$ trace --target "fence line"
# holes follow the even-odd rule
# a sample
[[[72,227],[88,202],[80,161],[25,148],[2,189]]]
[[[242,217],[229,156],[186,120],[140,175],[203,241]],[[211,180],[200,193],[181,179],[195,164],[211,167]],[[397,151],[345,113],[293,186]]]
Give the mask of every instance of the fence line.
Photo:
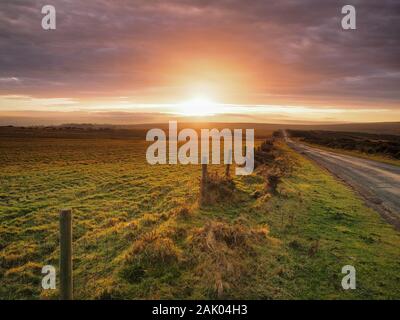
[[[73,282],[72,249],[72,214],[71,210],[61,210],[60,215],[60,300],[73,300]]]

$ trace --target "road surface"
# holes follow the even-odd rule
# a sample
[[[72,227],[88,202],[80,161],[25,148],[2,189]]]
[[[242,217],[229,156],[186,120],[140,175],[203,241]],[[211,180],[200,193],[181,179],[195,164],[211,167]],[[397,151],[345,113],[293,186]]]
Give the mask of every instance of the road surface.
[[[325,168],[359,192],[365,199],[368,204],[379,212],[389,223],[393,224],[396,228],[400,229],[400,167],[388,164],[327,151],[308,146],[291,140],[287,135],[286,131],[282,131],[286,142],[294,150],[306,156]]]

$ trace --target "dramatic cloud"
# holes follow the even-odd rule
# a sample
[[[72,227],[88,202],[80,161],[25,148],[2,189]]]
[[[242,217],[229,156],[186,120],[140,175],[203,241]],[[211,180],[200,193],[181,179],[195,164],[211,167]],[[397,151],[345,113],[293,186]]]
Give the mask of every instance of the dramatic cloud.
[[[76,106],[59,101],[109,101],[113,97],[127,97],[128,103],[174,103],[186,99],[200,91],[204,91],[221,103],[247,105],[295,105],[323,108],[377,109],[394,110],[398,115],[400,96],[400,2],[395,0],[331,1],[309,0],[254,1],[232,0],[107,0],[80,1],[76,0],[0,0],[0,97],[0,110],[15,111],[4,96],[29,96],[20,107],[33,100],[32,110],[36,110],[38,99],[54,99],[55,106]],[[41,29],[41,7],[46,4],[53,4],[57,10],[57,31],[46,31]],[[357,10],[357,31],[341,30],[341,7],[346,4],[353,4]]]

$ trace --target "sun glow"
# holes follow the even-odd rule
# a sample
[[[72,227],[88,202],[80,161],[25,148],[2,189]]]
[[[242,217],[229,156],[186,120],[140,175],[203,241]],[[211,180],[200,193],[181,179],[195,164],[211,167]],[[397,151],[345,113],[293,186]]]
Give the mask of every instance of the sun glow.
[[[213,101],[206,97],[202,96],[199,96],[192,99],[182,103],[178,107],[178,113],[185,116],[210,116],[219,113],[219,105]]]

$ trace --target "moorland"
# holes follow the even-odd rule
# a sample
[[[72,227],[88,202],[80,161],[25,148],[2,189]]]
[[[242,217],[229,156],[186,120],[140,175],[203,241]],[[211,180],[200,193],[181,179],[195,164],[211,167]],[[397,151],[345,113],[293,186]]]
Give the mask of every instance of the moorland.
[[[265,138],[257,140],[256,169],[251,176],[243,176],[227,175],[223,165],[209,165],[208,198],[203,204],[199,203],[201,168],[195,165],[148,165],[145,156],[147,143],[138,132],[129,130],[97,129],[6,128],[0,136],[0,299],[57,299],[59,290],[42,290],[41,285],[41,267],[48,264],[58,267],[59,247],[58,214],[61,209],[68,208],[73,211],[73,242],[74,298],[79,299],[214,299],[218,298],[259,299],[399,299],[400,234],[357,196],[353,190],[307,159],[291,150],[279,138],[265,142]],[[357,271],[357,290],[342,290],[343,265],[354,265]]]

